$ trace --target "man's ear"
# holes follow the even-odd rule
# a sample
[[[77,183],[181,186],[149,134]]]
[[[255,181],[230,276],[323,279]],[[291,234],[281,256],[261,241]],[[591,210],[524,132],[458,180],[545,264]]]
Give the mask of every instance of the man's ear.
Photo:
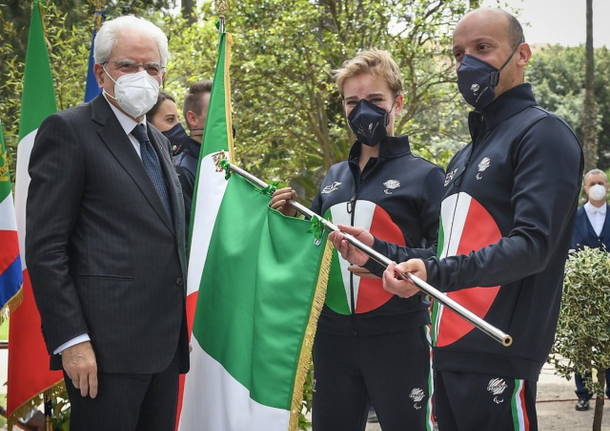
[[[197,118],[196,114],[193,111],[189,110],[186,113],[186,115],[185,120],[189,129],[192,129],[197,127]]]
[[[397,115],[401,113],[404,107],[404,95],[402,94],[398,94],[400,95],[396,96],[394,104],[394,107],[396,114]]]
[[[521,43],[518,49],[518,53],[517,66],[523,68],[528,64],[532,54],[529,44],[524,42],[525,43]]]
[[[99,87],[102,87],[105,79],[107,78],[102,65],[100,64],[94,64],[94,74]]]

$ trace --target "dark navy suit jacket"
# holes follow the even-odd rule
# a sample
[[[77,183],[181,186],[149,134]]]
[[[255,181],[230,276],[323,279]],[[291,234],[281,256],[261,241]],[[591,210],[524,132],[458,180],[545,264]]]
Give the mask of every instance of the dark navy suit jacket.
[[[592,248],[598,248],[605,247],[606,250],[610,251],[610,208],[608,208],[608,204],[606,204],[606,218],[601,232],[599,236],[595,233],[583,205],[577,209],[572,245],[572,248],[577,249],[581,249],[586,246]]]

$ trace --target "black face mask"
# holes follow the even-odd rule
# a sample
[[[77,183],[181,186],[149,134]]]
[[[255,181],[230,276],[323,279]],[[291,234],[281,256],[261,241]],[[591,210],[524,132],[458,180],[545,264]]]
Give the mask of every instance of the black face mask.
[[[188,137],[183,127],[179,122],[170,129],[163,132],[162,133],[169,139],[171,143],[175,145],[179,143],[183,139]]]
[[[168,138],[171,144],[172,150],[172,155],[176,155],[180,153],[183,149],[186,141],[191,139],[186,133],[183,127],[179,122],[170,129],[161,133]]]
[[[488,63],[465,53],[457,73],[459,91],[468,103],[478,110],[482,110],[492,102],[495,98],[495,88],[499,81],[500,73],[508,63],[513,56],[519,46],[518,44],[509,57],[502,66],[498,69]]]
[[[348,122],[350,127],[357,137],[358,141],[363,144],[370,146],[374,146],[382,142],[387,136],[387,132],[386,128],[389,122],[389,112],[364,99],[361,99],[348,116]]]

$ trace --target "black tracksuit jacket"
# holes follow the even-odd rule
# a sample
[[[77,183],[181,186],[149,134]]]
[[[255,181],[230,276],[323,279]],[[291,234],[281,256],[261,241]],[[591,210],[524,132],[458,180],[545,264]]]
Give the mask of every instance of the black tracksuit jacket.
[[[572,130],[562,119],[538,107],[529,84],[522,84],[502,94],[482,112],[470,112],[469,121],[472,142],[454,156],[447,169],[442,203],[437,256],[425,260],[429,282],[514,338],[511,347],[502,346],[442,305],[435,303],[433,309],[434,366],[438,370],[470,372],[536,380],[553,342],[560,305],[565,260],[570,244],[583,166],[582,149]],[[402,260],[401,251],[392,257]]]
[[[380,145],[380,157],[370,159],[361,174],[359,167],[361,144],[357,142],[352,147],[348,160],[333,165],[322,182],[318,194],[312,204],[312,211],[330,217],[335,223],[363,227],[371,231],[376,237],[413,248],[407,249],[411,256],[424,258],[433,255],[437,236],[438,218],[444,173],[441,168],[411,153],[407,136],[386,138]],[[404,331],[429,322],[427,303],[421,295],[408,299],[399,298],[384,290],[380,279],[362,279],[351,275],[346,269],[348,263],[334,253],[326,303],[318,323],[318,330],[341,335],[372,335]]]

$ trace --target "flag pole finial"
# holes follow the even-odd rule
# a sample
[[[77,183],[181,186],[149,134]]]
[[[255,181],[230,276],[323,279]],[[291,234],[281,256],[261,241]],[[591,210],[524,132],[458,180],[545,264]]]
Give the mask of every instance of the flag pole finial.
[[[219,17],[219,29],[221,33],[224,33],[225,29],[225,15],[228,9],[229,4],[229,0],[215,0],[215,6],[217,13]]]
[[[99,30],[102,24],[106,12],[105,9],[105,0],[89,0],[90,4],[94,7],[94,22],[95,30]]]

